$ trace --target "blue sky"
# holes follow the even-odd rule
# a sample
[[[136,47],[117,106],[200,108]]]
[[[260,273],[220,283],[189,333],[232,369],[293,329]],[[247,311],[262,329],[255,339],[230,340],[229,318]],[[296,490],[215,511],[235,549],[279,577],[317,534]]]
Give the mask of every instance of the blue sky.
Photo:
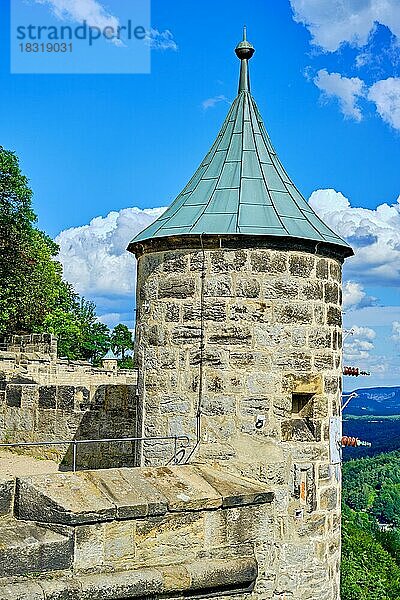
[[[306,199],[315,191],[310,203],[342,235],[352,240],[359,250],[346,272],[346,326],[357,326],[354,335],[349,337],[348,360],[374,372],[370,378],[348,381],[348,385],[400,384],[399,348],[400,320],[398,280],[400,266],[399,165],[400,155],[400,9],[396,0],[348,0],[345,10],[338,0],[282,0],[278,2],[225,0],[196,2],[152,0],[151,25],[159,42],[151,52],[151,74],[51,74],[10,75],[9,11],[2,2],[0,70],[0,144],[17,152],[34,191],[34,204],[41,228],[60,240],[66,275],[83,294],[96,300],[106,322],[124,321],[132,324],[134,260],[122,250],[130,237],[159,213],[148,210],[168,205],[188,180],[215,137],[237,89],[238,63],[233,51],[240,38],[243,23],[247,23],[249,39],[257,49],[251,65],[252,90],[279,156]],[[78,0],[28,0],[33,8],[51,13],[61,6],[64,23],[75,22],[72,8]],[[122,19],[120,0],[80,0],[81,6],[98,7],[114,18]]]

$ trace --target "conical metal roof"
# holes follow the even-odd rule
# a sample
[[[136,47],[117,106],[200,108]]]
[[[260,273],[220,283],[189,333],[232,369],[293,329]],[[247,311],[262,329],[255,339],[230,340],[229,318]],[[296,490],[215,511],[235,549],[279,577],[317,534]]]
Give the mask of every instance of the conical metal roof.
[[[173,236],[187,236],[203,234],[275,236],[311,240],[328,243],[343,247],[343,255],[353,254],[350,246],[321,221],[298,190],[284,169],[271,143],[255,101],[251,94],[248,72],[248,59],[254,54],[254,49],[245,38],[235,50],[241,61],[241,69],[238,95],[232,105],[215,142],[190,181],[171,205],[156,221],[135,237],[131,244],[154,238]]]

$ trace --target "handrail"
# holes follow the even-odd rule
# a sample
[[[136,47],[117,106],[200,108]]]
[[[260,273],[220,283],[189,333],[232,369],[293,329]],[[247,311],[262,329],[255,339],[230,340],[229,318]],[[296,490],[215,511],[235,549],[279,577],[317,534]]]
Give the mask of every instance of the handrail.
[[[185,443],[182,448],[187,448],[190,443],[189,437],[185,435],[181,435],[177,436],[132,437],[118,438],[85,439],[62,440],[39,442],[22,442],[0,443],[0,448],[15,447],[51,446],[64,445],[73,445],[73,472],[76,472],[77,448],[79,444],[126,442],[166,441],[174,441],[174,447],[173,464],[179,464],[177,446],[178,448],[178,441],[186,442]]]

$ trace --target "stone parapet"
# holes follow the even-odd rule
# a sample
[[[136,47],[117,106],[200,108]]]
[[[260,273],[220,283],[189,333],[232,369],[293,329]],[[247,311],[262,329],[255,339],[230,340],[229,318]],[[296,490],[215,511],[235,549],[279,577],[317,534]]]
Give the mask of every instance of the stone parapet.
[[[201,594],[227,598],[232,594],[248,594],[253,589],[258,573],[256,554],[259,543],[273,545],[279,530],[272,522],[274,496],[266,485],[222,471],[209,465],[196,464],[183,466],[89,471],[74,473],[60,473],[17,479],[13,513],[0,523],[0,553],[5,557],[0,567],[0,598],[33,599],[38,593],[41,600],[102,599],[184,596],[192,599]],[[9,490],[0,488],[9,503]]]

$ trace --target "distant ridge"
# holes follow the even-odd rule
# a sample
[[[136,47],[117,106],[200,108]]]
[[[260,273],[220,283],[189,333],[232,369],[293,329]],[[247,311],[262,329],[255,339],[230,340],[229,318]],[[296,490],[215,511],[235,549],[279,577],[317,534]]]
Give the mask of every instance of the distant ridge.
[[[400,386],[396,387],[373,387],[353,390],[357,393],[358,397],[352,400],[346,409],[345,414],[361,416],[374,415],[384,416],[393,415],[400,415]]]

